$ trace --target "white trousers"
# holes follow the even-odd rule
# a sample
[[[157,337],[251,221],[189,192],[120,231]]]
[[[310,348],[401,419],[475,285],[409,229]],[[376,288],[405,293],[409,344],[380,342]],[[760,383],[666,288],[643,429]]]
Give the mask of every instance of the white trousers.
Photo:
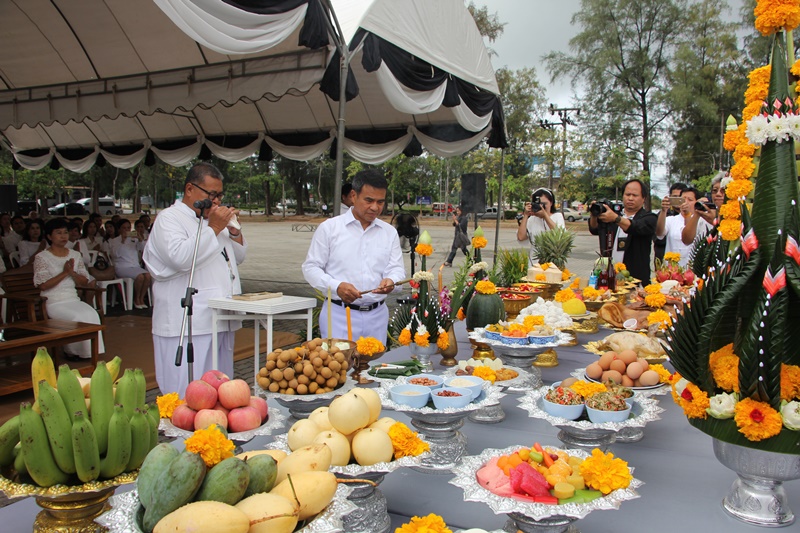
[[[388,330],[389,314],[387,305],[385,303],[370,311],[364,311],[350,310],[352,334],[352,340],[356,341],[361,337],[373,337],[386,344]],[[332,338],[347,339],[347,324],[345,308],[331,303]],[[324,301],[319,317],[319,323],[322,339],[329,338],[328,334],[327,301]]]
[[[100,319],[96,310],[84,302],[77,300],[52,303],[47,303],[46,309],[49,318],[62,320],[82,322],[92,324],[100,325]],[[91,341],[87,340],[66,345],[63,348],[64,352],[69,354],[76,355],[82,358],[91,358]],[[102,354],[105,352],[102,332],[99,332],[98,353]]]
[[[156,379],[162,395],[176,391],[182,398],[189,383],[186,349],[186,342],[184,342],[181,366],[175,366],[175,359],[180,337],[165,337],[153,335],[154,354],[156,375]],[[195,380],[200,379],[204,373],[212,369],[212,334],[193,335],[192,339],[194,351],[193,376]],[[219,370],[234,379],[233,354],[235,332],[218,332],[218,344]]]

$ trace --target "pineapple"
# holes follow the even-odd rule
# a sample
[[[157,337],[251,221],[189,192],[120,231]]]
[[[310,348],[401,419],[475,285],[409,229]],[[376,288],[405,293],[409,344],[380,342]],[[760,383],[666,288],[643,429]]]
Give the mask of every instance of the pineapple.
[[[547,231],[538,234],[533,238],[534,250],[534,254],[539,264],[552,263],[561,270],[563,271],[566,266],[567,260],[574,246],[574,234],[565,228],[561,227],[556,227]]]
[[[509,287],[515,283],[520,282],[522,278],[526,276],[529,258],[527,251],[523,249],[515,248],[517,249],[500,249],[498,253],[498,262],[499,268],[498,277],[502,286]]]

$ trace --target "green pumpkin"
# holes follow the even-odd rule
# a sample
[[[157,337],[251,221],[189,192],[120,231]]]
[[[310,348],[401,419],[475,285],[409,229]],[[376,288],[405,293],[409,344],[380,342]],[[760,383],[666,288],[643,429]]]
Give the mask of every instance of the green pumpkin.
[[[506,316],[504,305],[502,300],[498,294],[481,294],[476,292],[472,297],[467,308],[466,315],[466,326],[468,330],[472,330],[504,320]]]

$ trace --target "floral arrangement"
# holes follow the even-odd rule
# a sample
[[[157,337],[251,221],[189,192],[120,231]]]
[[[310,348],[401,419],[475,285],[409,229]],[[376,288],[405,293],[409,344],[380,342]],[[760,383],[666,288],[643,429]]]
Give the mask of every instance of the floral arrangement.
[[[171,418],[176,407],[186,402],[180,399],[178,393],[175,392],[156,397],[156,402],[159,412],[160,418]]]
[[[736,162],[725,186],[729,202],[723,206],[719,232],[697,242],[693,268],[704,282],[667,331],[667,353],[676,371],[671,380],[674,400],[682,407],[690,423],[716,439],[736,445],[779,453],[800,454],[800,359],[796,309],[800,306],[800,218],[794,138],[786,129],[798,114],[795,89],[789,87],[787,66],[794,63],[785,32],[800,24],[800,5],[795,1],[759,0],[755,11],[759,32],[773,35],[771,66],[751,72],[742,124],[725,134],[725,149],[733,149]],[[744,204],[754,186],[750,179],[756,170],[752,155],[761,149],[752,205]]]
[[[418,433],[414,432],[403,423],[396,421],[389,429],[388,433],[395,451],[394,455],[396,459],[408,456],[418,456],[430,450],[429,444],[418,437]]]
[[[596,448],[592,450],[592,455],[584,460],[580,465],[580,472],[587,486],[600,491],[602,494],[607,495],[615,490],[628,487],[632,478],[627,462],[614,456],[612,452],[604,453],[600,449]]]
[[[532,330],[534,326],[540,325],[544,325],[545,321],[543,315],[524,315],[522,323],[527,332],[528,331]]]
[[[666,296],[660,293],[652,294],[647,294],[644,299],[645,303],[648,307],[658,308],[662,308],[666,303]]]
[[[356,349],[359,354],[363,356],[370,357],[374,356],[376,354],[384,352],[386,349],[382,342],[373,337],[366,337],[361,336],[356,342]]]
[[[417,301],[412,307],[400,306],[395,312],[389,325],[391,336],[396,339],[398,343],[405,346],[414,343],[421,347],[428,347],[432,343],[441,349],[445,349],[450,345],[449,336],[446,330],[450,324],[450,319],[443,313],[439,296],[436,291],[429,289],[434,279],[433,274],[426,270],[426,260],[433,252],[430,233],[423,231],[420,236],[415,251],[421,258],[421,270],[415,273],[410,283],[412,287],[412,297]]]
[[[560,302],[562,303],[572,299],[577,298],[575,293],[572,289],[568,288],[567,289],[563,289],[556,292],[554,299],[556,302]]]
[[[660,292],[662,287],[660,283],[651,283],[653,284],[648,284],[644,289],[646,294],[650,295],[655,294],[659,294]]]
[[[234,456],[233,452],[235,447],[234,443],[225,436],[216,424],[213,424],[205,429],[196,430],[193,434],[184,441],[186,451],[199,454],[209,469],[223,460]]]
[[[497,294],[497,289],[494,283],[488,280],[480,280],[475,285],[475,291],[481,294]]]
[[[395,530],[395,533],[452,533],[452,530],[449,529],[441,516],[434,514],[430,514],[424,517],[415,516],[411,518],[409,523],[404,524]]]
[[[464,320],[467,307],[477,287],[477,283],[489,279],[489,265],[481,259],[481,249],[488,245],[481,226],[478,226],[475,230],[472,241],[472,251],[467,257],[460,271],[455,275],[453,290],[448,292],[449,316],[450,320]],[[486,284],[481,287],[488,287]]]
[[[599,290],[589,286],[582,289],[582,295],[584,300],[589,300],[600,297],[604,293]]]
[[[692,269],[679,266],[681,258],[680,253],[672,252],[665,253],[663,261],[655,260],[655,280],[659,283],[669,280],[675,280],[681,285],[685,285],[689,286],[694,284],[696,277]]]

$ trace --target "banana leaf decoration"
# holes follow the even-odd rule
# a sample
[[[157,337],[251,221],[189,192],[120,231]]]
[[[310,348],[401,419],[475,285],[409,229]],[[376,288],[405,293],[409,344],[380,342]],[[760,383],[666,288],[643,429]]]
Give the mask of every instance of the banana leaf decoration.
[[[677,372],[711,396],[719,393],[709,367],[709,354],[731,342],[739,359],[738,378],[741,397],[764,402],[779,410],[781,399],[781,368],[783,364],[800,364],[800,215],[798,211],[798,186],[794,143],[791,138],[783,142],[768,141],[762,148],[752,210],[742,205],[742,237],[738,242],[726,243],[713,232],[697,243],[692,270],[704,281],[704,287],[687,302],[668,332],[668,355]],[[800,454],[800,433],[784,429],[776,436],[757,442],[750,441],[740,433],[734,420],[689,418],[691,424],[715,438],[743,446],[783,453]],[[770,87],[764,110],[769,114],[787,111],[787,106],[796,109],[788,91],[786,35],[779,31],[773,41]]]

